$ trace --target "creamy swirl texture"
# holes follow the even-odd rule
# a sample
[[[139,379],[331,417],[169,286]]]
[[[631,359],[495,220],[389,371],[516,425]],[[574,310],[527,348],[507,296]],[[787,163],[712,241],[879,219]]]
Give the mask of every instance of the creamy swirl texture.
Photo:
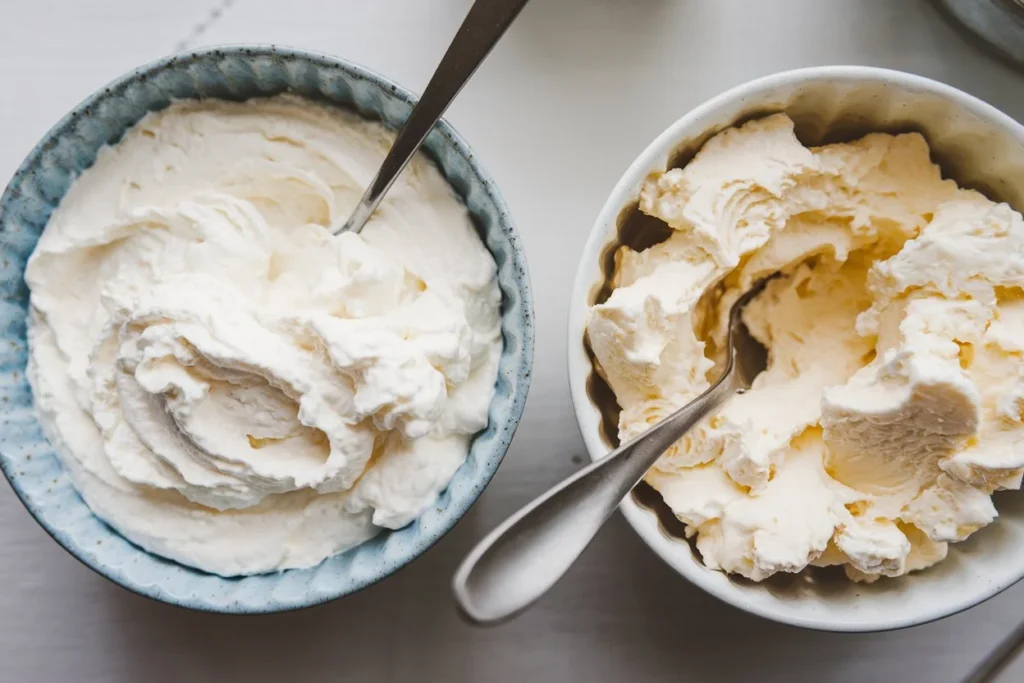
[[[31,294],[29,377],[44,428],[90,508],[129,539],[158,554],[214,573],[233,575],[311,566],[386,529],[403,527],[432,504],[466,456],[472,436],[486,426],[501,347],[497,269],[461,204],[434,165],[416,157],[361,234],[331,235],[352,208],[394,138],[383,126],[297,98],[284,96],[244,103],[181,102],[143,119],[75,181],[49,222],[25,271]]]
[[[730,305],[761,276],[782,271],[744,311],[744,323],[769,352],[768,366],[751,388],[671,447],[646,477],[693,535],[706,566],[758,580],[815,565],[843,565],[850,578],[869,581],[926,567],[945,558],[948,543],[962,540],[997,517],[991,493],[1020,487],[1024,467],[1024,219],[1019,212],[943,179],[922,136],[873,134],[852,142],[808,149],[796,139],[792,120],[780,113],[713,136],[686,167],[650,175],[640,194],[640,209],[674,229],[667,241],[640,252],[619,249],[611,297],[591,309],[587,332],[601,372],[620,403],[619,435],[624,442],[700,395],[718,375]]]

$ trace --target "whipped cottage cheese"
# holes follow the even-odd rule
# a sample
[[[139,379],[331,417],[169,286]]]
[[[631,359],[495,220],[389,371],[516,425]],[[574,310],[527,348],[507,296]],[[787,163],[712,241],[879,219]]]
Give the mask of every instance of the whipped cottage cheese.
[[[95,513],[132,541],[159,555],[217,574],[235,575],[311,566],[388,528],[402,528],[432,504],[465,458],[473,435],[485,427],[501,348],[496,267],[462,206],[434,165],[416,157],[361,234],[332,235],[361,195],[394,138],[382,125],[284,95],[249,103],[182,102],[146,117],[77,179],[50,220],[25,271],[31,295],[29,376],[42,425],[83,497]]]
[[[759,277],[783,271],[744,312],[745,325],[769,350],[768,366],[747,393],[737,396],[668,450],[646,477],[686,526],[707,566],[757,580],[815,565],[843,565],[848,577],[868,581],[924,568],[944,559],[950,542],[961,541],[997,517],[990,495],[997,489],[1019,489],[1024,469],[1024,221],[1020,213],[942,178],[921,135],[871,135],[851,143],[807,149],[795,138],[791,119],[782,113],[727,130],[712,138],[685,168],[650,175],[641,192],[640,209],[674,229],[669,240],[638,253],[623,246],[617,255],[612,295],[592,309],[586,329],[601,372],[620,403],[619,438],[630,440],[707,389],[723,357],[728,309]]]

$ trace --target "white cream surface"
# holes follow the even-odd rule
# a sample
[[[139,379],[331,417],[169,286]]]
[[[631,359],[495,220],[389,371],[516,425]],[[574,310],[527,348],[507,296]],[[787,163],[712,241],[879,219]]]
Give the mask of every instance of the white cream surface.
[[[1024,468],[1024,221],[1020,213],[943,179],[922,136],[872,134],[855,142],[808,149],[796,139],[792,120],[780,113],[713,136],[686,167],[650,175],[641,192],[640,209],[674,229],[668,240],[641,252],[620,248],[610,298],[592,308],[587,330],[600,370],[620,403],[619,437],[629,440],[696,397],[715,379],[722,358],[726,315],[732,302],[761,276],[782,272],[745,311],[744,323],[769,352],[768,366],[748,393],[737,396],[670,449],[646,477],[686,526],[707,566],[758,580],[816,565],[842,565],[850,578],[869,581],[921,569],[945,558],[948,543],[962,540],[997,517],[990,495],[998,489],[1019,489]]]
[[[386,127],[288,95],[245,103],[181,102],[144,118],[76,180],[52,216],[26,269],[31,296],[29,377],[41,423],[90,509],[130,540],[159,555],[220,575],[240,575],[314,565],[387,529],[401,528],[432,504],[466,457],[472,436],[485,427],[502,345],[496,264],[476,233],[465,208],[435,167],[420,155],[414,159],[361,234],[330,234],[346,219],[394,139]]]

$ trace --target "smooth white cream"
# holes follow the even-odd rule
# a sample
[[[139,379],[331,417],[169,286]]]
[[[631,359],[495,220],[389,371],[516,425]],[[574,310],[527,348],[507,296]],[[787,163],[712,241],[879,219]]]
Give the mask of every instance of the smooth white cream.
[[[924,568],[946,557],[948,542],[962,540],[997,517],[990,497],[994,490],[1020,487],[1024,463],[1024,221],[1013,209],[943,180],[921,135],[871,135],[852,143],[807,149],[795,138],[792,120],[780,113],[714,136],[687,166],[649,176],[640,196],[640,208],[675,229],[669,240],[639,253],[620,248],[611,297],[592,308],[587,330],[599,367],[621,404],[620,437],[628,440],[696,397],[715,377],[722,358],[726,317],[731,303],[758,278],[779,270],[783,272],[745,312],[745,323],[769,351],[769,364],[749,392],[736,397],[669,450],[647,477],[695,538],[706,566],[762,580],[778,572],[797,572],[810,565],[843,565],[851,579],[870,580]]]
[[[29,376],[43,427],[90,508],[129,539],[152,552],[213,573],[235,575],[311,566],[376,534],[408,524],[435,500],[466,456],[472,436],[486,426],[501,347],[496,267],[461,204],[434,165],[416,157],[360,235],[329,232],[345,220],[394,138],[382,125],[296,98],[283,96],[244,103],[181,102],[143,119],[76,180],[49,221],[25,272],[31,295]]]

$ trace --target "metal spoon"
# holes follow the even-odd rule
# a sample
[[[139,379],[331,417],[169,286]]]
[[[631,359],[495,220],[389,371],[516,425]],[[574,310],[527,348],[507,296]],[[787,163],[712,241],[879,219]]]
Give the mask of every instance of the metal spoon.
[[[463,22],[423,93],[413,109],[379,169],[349,219],[335,234],[346,231],[360,232],[384,196],[451,103],[525,5],[528,0],[476,0]]]
[[[473,549],[456,572],[453,583],[455,597],[463,615],[476,624],[493,624],[514,616],[529,606],[555,584],[584,550],[623,499],[664,452],[705,417],[736,393],[749,389],[753,380],[767,365],[767,352],[749,333],[741,318],[743,308],[763,290],[767,280],[762,280],[735,302],[730,311],[728,338],[729,353],[723,375],[702,395],[641,435],[563,481],[524,507],[494,530]]]
[[[1013,632],[1002,641],[963,679],[962,683],[987,683],[996,680],[1011,667],[1018,656],[1024,652],[1024,621]]]

